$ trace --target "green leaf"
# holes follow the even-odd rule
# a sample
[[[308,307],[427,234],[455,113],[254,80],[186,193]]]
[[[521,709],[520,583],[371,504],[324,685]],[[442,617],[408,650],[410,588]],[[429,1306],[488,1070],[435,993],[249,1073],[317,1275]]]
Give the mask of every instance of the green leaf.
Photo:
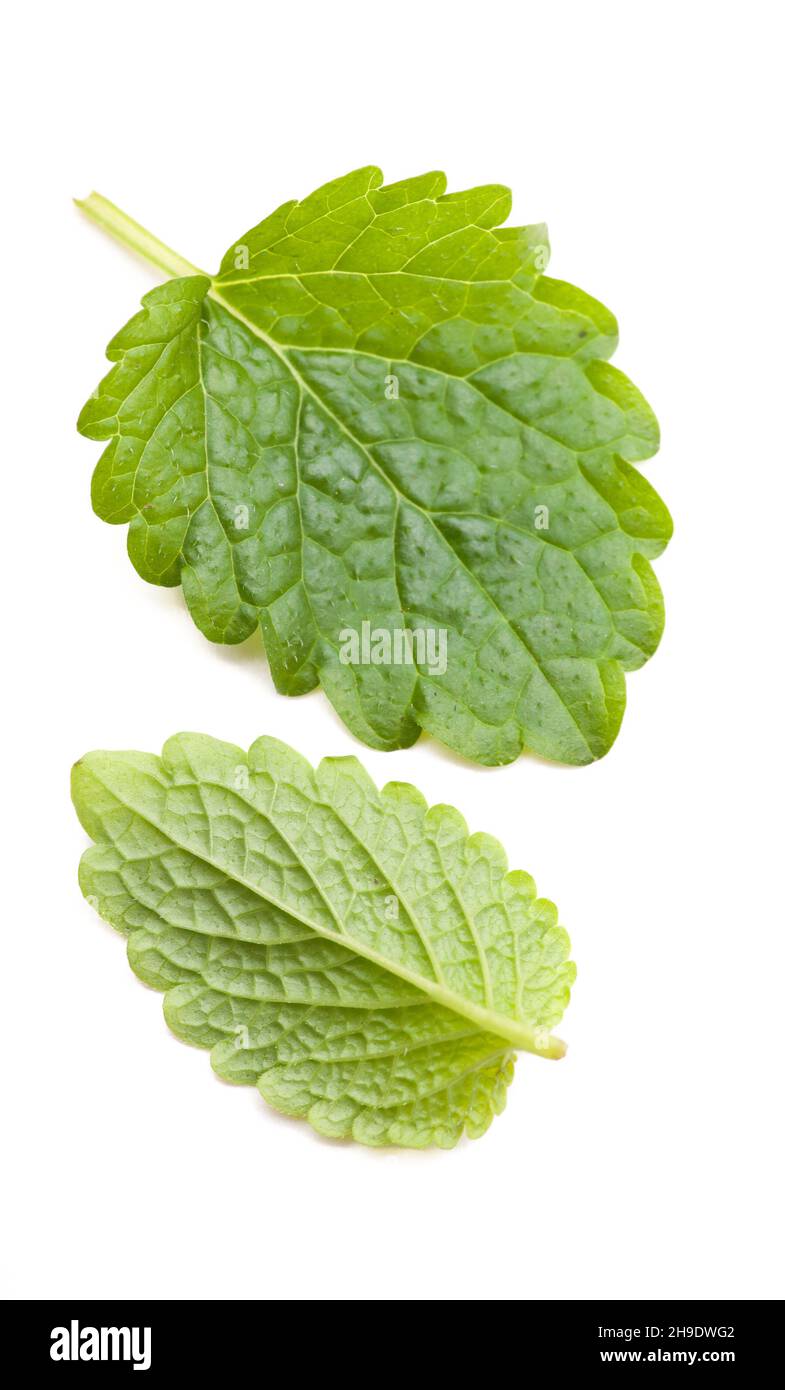
[[[169,1027],[188,1043],[211,1049],[212,1067],[227,1081],[254,1085],[275,1109],[306,1118],[322,1134],[373,1144],[451,1147],[463,1133],[479,1137],[504,1106],[516,1048],[559,1058],[565,1045],[547,1034],[565,1009],[575,971],[554,904],[538,898],[528,874],[508,871],[503,849],[491,836],[469,833],[461,816],[446,804],[429,808],[415,787],[392,782],[379,791],[354,757],[326,758],[315,771],[298,753],[274,739],[260,738],[248,752],[202,735],[180,734],[168,741],[161,758],[136,752],[91,752],[74,766],[71,791],[80,821],[96,843],[80,861],[81,890],[107,921],[128,938],[129,963],[144,983],[165,992],[164,1011]]]
[[[352,733],[385,750],[411,745],[424,729],[467,758],[491,765],[512,761],[523,748],[566,763],[586,763],[606,753],[618,732],[625,704],[625,672],[641,665],[656,649],[663,627],[662,597],[650,564],[672,534],[666,506],[632,465],[657,450],[657,422],[637,389],[607,360],[617,344],[616,320],[602,305],[578,289],[542,274],[548,254],[544,227],[499,227],[511,209],[508,189],[493,185],[448,195],[440,173],[385,187],[379,170],[368,167],[328,184],[301,202],[288,202],[231,246],[214,280],[198,272],[95,194],[83,205],[89,214],[179,277],[154,290],[107,350],[115,366],[82,411],[78,427],[88,437],[110,441],[93,477],[94,510],[107,521],[129,524],[128,549],[139,574],[154,584],[181,585],[194,621],[212,641],[240,642],[260,626],[277,690],[295,696],[320,684]]]

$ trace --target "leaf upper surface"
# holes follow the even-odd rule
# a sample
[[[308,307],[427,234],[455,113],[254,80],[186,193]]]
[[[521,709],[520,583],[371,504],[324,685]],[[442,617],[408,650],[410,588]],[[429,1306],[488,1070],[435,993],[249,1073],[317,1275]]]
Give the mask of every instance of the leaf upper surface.
[[[194,1045],[210,1048],[214,1069],[227,1080],[255,1085],[278,1110],[306,1117],[322,1133],[377,1144],[452,1146],[462,1134],[480,1135],[503,1105],[516,1047],[557,1057],[563,1049],[548,1035],[567,1003],[574,970],[553,903],[538,898],[529,875],[508,871],[504,851],[489,835],[469,835],[463,818],[448,805],[429,808],[413,786],[391,783],[379,792],[355,758],[327,759],[315,770],[288,746],[264,737],[247,752],[202,735],[179,735],[168,741],[161,758],[135,753],[90,753],[74,767],[72,789],[77,813],[95,843],[79,866],[82,890],[103,917],[128,938],[129,964],[145,983],[165,992],[164,1013],[173,1032]]]
[[[650,563],[671,536],[667,509],[633,464],[657,450],[657,422],[637,389],[607,360],[618,341],[614,316],[582,291],[542,274],[548,247],[543,227],[499,227],[510,211],[509,191],[495,185],[447,195],[443,175],[433,173],[384,188],[378,169],[359,170],[277,210],[229,248],[217,277],[183,276],[154,290],[107,350],[115,366],[81,412],[79,429],[108,443],[92,482],[94,509],[107,521],[129,524],[128,551],[139,573],[152,583],[181,585],[194,621],[212,641],[240,642],[260,626],[276,688],[293,696],[321,686],[354,735],[376,748],[407,747],[423,728],[464,756],[489,765],[510,761],[524,748],[566,763],[586,763],[606,752],[618,732],[625,704],[625,672],[642,664],[656,648],[663,626],[663,602]],[[363,632],[441,634],[446,667],[410,638],[399,663],[347,656],[347,634]]]

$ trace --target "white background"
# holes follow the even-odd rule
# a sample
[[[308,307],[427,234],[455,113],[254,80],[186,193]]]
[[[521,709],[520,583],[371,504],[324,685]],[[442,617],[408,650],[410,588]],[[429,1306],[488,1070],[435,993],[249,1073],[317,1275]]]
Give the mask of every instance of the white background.
[[[781,786],[783,256],[780,73],[775,4],[448,3],[137,4],[17,6],[6,53],[2,523],[4,654],[3,850],[3,1291],[11,1297],[124,1296],[431,1300],[782,1297],[783,952]],[[103,348],[157,277],[80,217],[69,200],[98,188],[195,263],[214,269],[227,244],[281,202],[368,161],[393,180],[441,166],[454,189],[498,179],[514,189],[514,221],[548,221],[553,249],[550,271],[598,295],[620,318],[619,364],[644,390],[662,421],[662,452],[642,467],[671,505],[677,533],[656,568],[667,599],[667,630],[656,658],[628,681],[628,712],[614,750],[591,768],[566,770],[525,758],[501,771],[469,767],[428,741],[391,755],[357,746],[318,692],[297,701],[275,695],[256,639],[239,649],[211,647],[190,623],[179,592],[146,587],[127,562],[124,533],[91,514],[88,483],[101,448],[76,436],[75,414],[104,371]],[[405,779],[464,810],[472,828],[493,832],[560,908],[580,970],[572,1004],[559,1031],[571,1048],[560,1064],[522,1056],[506,1111],[483,1139],[446,1153],[377,1152],[327,1141],[212,1077],[207,1056],[168,1035],[159,1000],[128,971],[123,944],[80,898],[75,869],[86,840],[68,801],[69,764],[90,747],[158,748],[177,729],[201,730],[246,745],[263,731],[288,740],[310,757],[357,751],[377,780]]]

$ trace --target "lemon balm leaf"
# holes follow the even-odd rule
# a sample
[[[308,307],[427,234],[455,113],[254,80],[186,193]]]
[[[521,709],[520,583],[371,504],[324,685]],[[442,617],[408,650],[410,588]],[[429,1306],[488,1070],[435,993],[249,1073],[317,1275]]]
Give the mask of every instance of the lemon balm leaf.
[[[113,366],[79,416],[81,433],[107,442],[93,479],[93,507],[105,521],[128,524],[128,553],[143,579],[181,586],[195,624],[214,642],[240,642],[260,627],[277,690],[295,696],[320,685],[353,734],[376,749],[408,747],[425,730],[467,758],[494,766],[526,750],[577,765],[603,756],[618,733],[625,705],[625,675],[653,654],[663,629],[663,602],[651,565],[672,533],[666,506],[634,465],[657,451],[658,424],[640,392],[609,360],[617,342],[616,320],[596,299],[544,273],[549,248],[543,226],[507,227],[510,193],[498,184],[447,194],[443,174],[429,174],[384,187],[379,169],[364,168],[328,184],[300,202],[288,202],[229,247],[216,277],[205,276],[96,194],[81,204],[89,215],[175,277],[145,296],[142,309],[108,345]]]
[[[192,1045],[209,1048],[214,1070],[227,1081],[257,1086],[267,1102],[287,1114],[304,1117],[323,1134],[373,1144],[452,1147],[464,1133],[477,1138],[503,1108],[517,1050],[558,1059],[565,1047],[550,1031],[562,1017],[575,971],[554,904],[538,897],[529,874],[508,871],[504,850],[490,835],[470,834],[460,813],[445,805],[429,807],[414,786],[392,782],[379,791],[356,758],[327,758],[314,770],[293,748],[263,737],[247,751],[202,735],[180,734],[168,741],[160,757],[132,752],[90,752],[73,767],[72,792],[77,814],[94,843],[79,865],[81,890],[101,915],[127,938],[129,963],[145,984],[164,992],[164,1013],[171,1030]]]

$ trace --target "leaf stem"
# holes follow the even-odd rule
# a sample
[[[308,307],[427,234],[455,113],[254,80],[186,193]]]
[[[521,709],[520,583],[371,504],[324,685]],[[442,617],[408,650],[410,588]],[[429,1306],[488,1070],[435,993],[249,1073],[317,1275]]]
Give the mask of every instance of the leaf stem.
[[[162,242],[102,195],[93,192],[84,200],[75,199],[76,206],[105,231],[117,240],[172,277],[206,274]]]
[[[559,1060],[565,1056],[568,1046],[559,1038],[553,1035],[548,1035],[541,1039],[537,1036],[533,1037],[533,1046],[523,1045],[522,1050],[532,1052],[536,1055],[552,1060]]]

